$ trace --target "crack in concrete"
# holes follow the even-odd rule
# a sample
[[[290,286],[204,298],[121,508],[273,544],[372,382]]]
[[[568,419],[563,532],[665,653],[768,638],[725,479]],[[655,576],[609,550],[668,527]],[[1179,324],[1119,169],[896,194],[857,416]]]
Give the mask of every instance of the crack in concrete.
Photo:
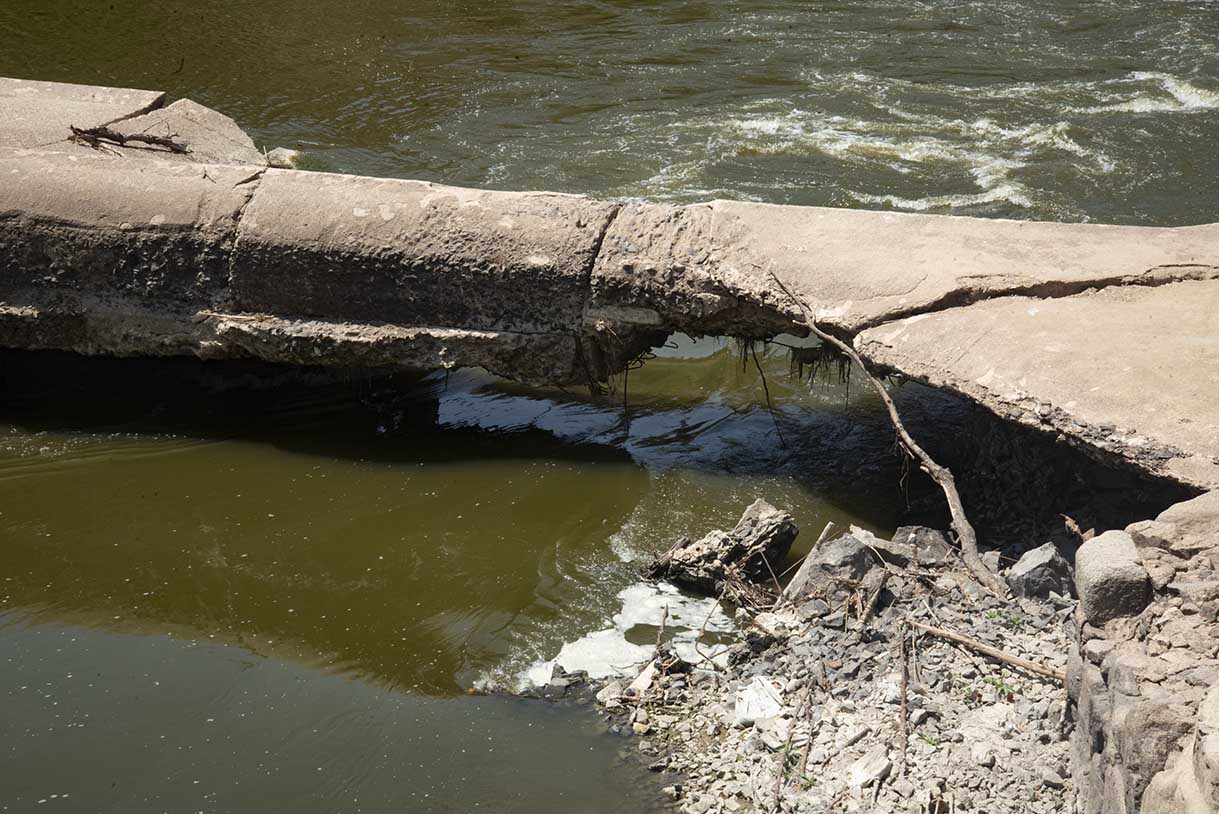
[[[1219,279],[1219,266],[1200,264],[1164,264],[1151,267],[1136,275],[1124,275],[1072,281],[1042,281],[995,290],[964,289],[951,292],[929,302],[895,310],[882,316],[864,319],[844,329],[852,339],[863,331],[912,317],[938,313],[1004,297],[1025,297],[1037,299],[1061,299],[1115,287],[1157,287],[1182,282]],[[1179,271],[1185,272],[1153,277],[1158,271]],[[975,279],[985,280],[984,275]]]
[[[584,302],[582,313],[587,314],[592,295],[592,278],[601,255],[605,239],[612,226],[625,206],[621,204],[614,204],[609,216],[593,243],[590,261],[587,268],[582,274],[581,284],[584,291]]]
[[[164,92],[159,92],[159,96],[153,101],[135,111],[104,122],[96,126],[106,127],[145,115],[165,107],[167,96]]]
[[[264,167],[232,185],[234,190],[248,184],[253,184],[242,203],[237,209],[233,217],[233,237],[228,250],[227,274],[220,298],[223,302],[216,302],[217,306],[228,303],[231,295],[238,256],[238,251],[245,212],[253,201],[261,186],[261,180],[270,168]]]

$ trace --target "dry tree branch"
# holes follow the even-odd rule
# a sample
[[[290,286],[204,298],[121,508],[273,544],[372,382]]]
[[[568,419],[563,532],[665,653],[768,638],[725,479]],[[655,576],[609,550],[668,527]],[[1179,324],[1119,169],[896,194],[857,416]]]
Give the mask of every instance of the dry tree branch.
[[[771,277],[782,291],[796,304],[803,316],[806,327],[822,341],[831,345],[850,359],[872,384],[885,406],[901,444],[908,454],[917,460],[920,467],[942,488],[952,517],[952,526],[957,536],[965,563],[978,581],[997,596],[1006,598],[1008,594],[1005,584],[985,566],[978,553],[976,533],[966,514],[951,471],[935,462],[910,435],[902,421],[891,396],[881,380],[871,373],[860,356],[850,344],[820,328],[810,307],[790,290],[778,277],[771,273]]]
[[[906,643],[908,632],[904,625],[899,625],[898,631],[899,635],[900,686],[899,730],[900,750],[900,773],[905,774],[907,766],[908,742],[908,711],[907,707],[908,681],[908,656]]]
[[[1014,656],[954,632],[913,621],[907,619],[906,624],[915,629],[967,647],[993,659],[1037,675],[1053,679],[1065,685],[1066,677],[1063,671],[1053,669],[1020,657]]]
[[[159,136],[142,133],[126,135],[103,125],[89,128],[79,128],[70,124],[71,140],[99,149],[108,144],[123,146],[134,143],[165,148],[171,153],[185,154],[189,152],[187,144],[173,140],[177,134],[166,136]]]

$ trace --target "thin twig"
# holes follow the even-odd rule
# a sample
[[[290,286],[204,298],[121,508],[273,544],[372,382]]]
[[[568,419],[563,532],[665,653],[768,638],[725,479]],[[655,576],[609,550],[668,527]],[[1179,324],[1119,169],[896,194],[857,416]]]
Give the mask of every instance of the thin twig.
[[[852,346],[820,328],[810,307],[793,293],[777,276],[771,273],[771,277],[782,291],[794,302],[803,315],[806,327],[821,340],[833,346],[850,359],[870,381],[884,404],[901,444],[908,453],[917,460],[921,468],[941,487],[949,507],[953,526],[967,566],[979,582],[999,597],[1008,597],[1006,585],[984,565],[978,553],[976,533],[966,514],[951,471],[935,462],[910,435],[901,419],[894,402],[883,382],[872,373]]]
[[[1066,677],[1063,671],[1053,669],[1017,656],[1011,655],[992,647],[949,630],[934,627],[910,620],[906,621],[909,626],[938,637],[965,646],[991,658],[1034,674],[1053,679],[1065,685]]]
[[[772,404],[767,382],[765,374],[760,364],[756,350],[751,341],[750,349],[754,363],[761,380],[764,392],[767,408],[771,416],[775,429],[777,437],[782,447],[786,448],[787,445],[782,433],[775,410]]]
[[[907,629],[904,625],[899,625],[900,700],[899,717],[900,763],[900,773],[904,774],[906,769],[906,761],[908,746],[908,721],[907,698],[908,666],[906,645]]]
[[[760,555],[767,568],[767,569],[771,576],[776,589],[776,602],[781,597],[782,589],[779,580],[764,553],[761,553]]]
[[[700,647],[701,639],[705,635],[707,624],[722,600],[727,587],[725,586],[721,591],[715,602],[712,604],[706,617],[703,621],[695,638],[693,644],[696,654],[700,656],[703,660],[710,664],[712,669],[718,671],[719,667],[714,661],[712,656],[709,656],[703,653]]]

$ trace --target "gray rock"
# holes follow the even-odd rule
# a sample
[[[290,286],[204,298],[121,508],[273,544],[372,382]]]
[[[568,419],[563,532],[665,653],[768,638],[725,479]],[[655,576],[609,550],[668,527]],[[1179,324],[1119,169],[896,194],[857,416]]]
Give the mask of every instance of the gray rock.
[[[1111,530],[1084,543],[1076,554],[1075,581],[1084,617],[1094,625],[1102,625],[1113,619],[1138,614],[1145,608],[1150,598],[1150,578],[1140,561],[1137,549],[1130,535],[1122,530]]]
[[[1191,723],[1184,718],[1177,709],[1166,703],[1152,703],[1142,702],[1115,716],[1111,726],[1117,751],[1120,756],[1122,765],[1133,775],[1124,781],[1131,786],[1132,795],[1136,798],[1141,797],[1146,786],[1152,777],[1165,767],[1168,758],[1180,741],[1191,729]]]
[[[981,559],[986,568],[993,573],[998,573],[1000,566],[1000,552],[996,550],[990,550],[981,554]]]
[[[942,532],[922,526],[906,526],[898,528],[893,537],[893,542],[913,547],[916,564],[926,568],[933,568],[945,565],[952,560],[951,548]]]
[[[1195,779],[1201,795],[1212,808],[1219,809],[1219,685],[1215,685],[1207,692],[1198,708],[1198,724],[1192,766]]]
[[[300,153],[296,150],[281,147],[277,147],[267,153],[266,158],[268,164],[272,167],[284,169],[292,169],[296,168],[300,158]]]
[[[850,535],[865,545],[874,556],[879,556],[886,562],[903,568],[914,562],[916,553],[914,545],[904,541],[889,541],[878,537],[865,529],[852,525],[850,529]]]
[[[884,780],[889,774],[892,768],[892,764],[888,757],[888,747],[884,744],[878,744],[852,765],[849,771],[850,784],[853,788],[860,789],[867,788]]]
[[[878,565],[876,557],[865,544],[852,534],[847,534],[825,543],[807,557],[785,590],[783,596],[785,601],[797,602],[807,598],[833,597],[849,589],[840,580],[858,582],[873,568]]]
[[[1090,639],[1084,644],[1083,651],[1084,656],[1093,664],[1100,665],[1108,654],[1113,651],[1116,644],[1108,639]]]
[[[812,599],[802,604],[796,611],[801,619],[806,621],[827,615],[831,610],[828,604],[824,600],[818,599]]]
[[[1047,598],[1052,591],[1064,597],[1072,594],[1073,583],[1070,565],[1061,555],[1054,543],[1049,542],[1023,554],[1018,562],[1007,571],[1005,578],[1012,593],[1017,596],[1039,598]]]

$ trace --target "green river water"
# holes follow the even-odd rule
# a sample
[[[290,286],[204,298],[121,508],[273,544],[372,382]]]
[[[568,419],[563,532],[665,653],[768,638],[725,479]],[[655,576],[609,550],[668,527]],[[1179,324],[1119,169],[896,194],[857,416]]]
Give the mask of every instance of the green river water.
[[[271,368],[78,359],[54,354],[0,354],[0,811],[635,812],[660,807],[660,784],[587,709],[468,692],[523,684],[553,659],[603,672],[640,658],[666,604],[687,635],[711,610],[704,604],[642,587],[633,564],[679,538],[727,525],[760,495],[793,512],[809,541],[828,519],[888,531],[908,518],[890,432],[872,400],[839,382],[808,385],[790,379],[782,352],[762,355],[774,416],[757,373],[731,344],[677,339],[612,397],[522,388],[473,371],[402,377],[292,373]],[[0,75],[162,89],[228,112],[264,146],[300,148],[314,169],[430,179],[464,185],[690,201],[713,197],[1043,219],[1178,225],[1219,220],[1219,6],[1212,2],[680,2],[492,2],[353,0],[343,3],[8,0],[0,7]],[[913,426],[965,426],[955,402],[910,386],[898,391]],[[730,637],[726,617],[709,627]]]

